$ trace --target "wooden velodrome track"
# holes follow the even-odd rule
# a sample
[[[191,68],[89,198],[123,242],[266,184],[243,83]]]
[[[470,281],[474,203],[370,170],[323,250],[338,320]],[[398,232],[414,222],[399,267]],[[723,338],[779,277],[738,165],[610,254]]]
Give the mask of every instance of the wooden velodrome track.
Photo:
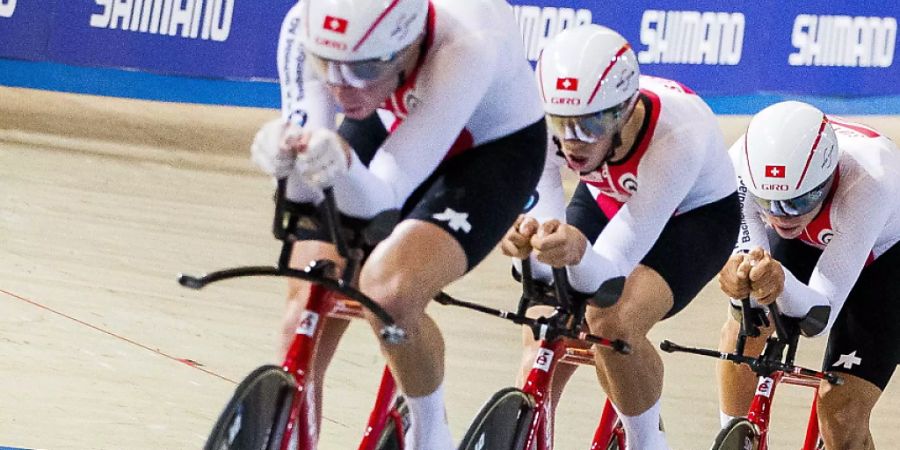
[[[275,263],[277,246],[270,233],[272,183],[249,163],[248,147],[257,126],[277,113],[267,110],[168,104],[0,88],[0,446],[49,449],[198,449],[236,383],[256,365],[276,360],[276,336],[283,303],[284,282],[271,279],[230,281],[195,293],[177,286],[177,272],[197,273],[231,265]],[[434,305],[430,309],[446,334],[448,414],[457,439],[490,393],[514,382],[519,356],[518,327],[468,311]],[[353,325],[337,354],[326,384],[326,415],[321,449],[355,449],[383,363],[367,325]],[[707,449],[718,428],[713,359],[665,354],[666,380],[663,415],[673,449]],[[559,409],[557,447],[564,450],[587,448],[604,398],[590,369],[581,369],[573,379]],[[657,342],[664,338],[691,345],[714,346],[725,313],[724,302],[712,285],[685,312],[655,328],[650,337]],[[508,274],[508,261],[497,253],[449,290],[453,295],[511,309],[519,293]],[[776,400],[772,448],[799,448],[812,391],[785,385]],[[894,381],[875,410],[872,429],[880,448],[894,448],[900,439],[900,383]],[[825,340],[803,341],[799,362],[816,368]],[[900,120],[888,117],[861,119],[898,139]],[[737,137],[747,117],[723,117],[721,121],[729,142]]]

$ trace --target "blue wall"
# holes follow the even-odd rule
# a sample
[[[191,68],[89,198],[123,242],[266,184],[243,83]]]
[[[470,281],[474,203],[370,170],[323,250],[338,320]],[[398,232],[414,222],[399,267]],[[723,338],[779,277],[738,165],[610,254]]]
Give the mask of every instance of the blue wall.
[[[562,29],[585,22],[601,23],[617,30],[631,41],[645,73],[677,79],[705,96],[719,113],[749,113],[782,98],[803,98],[839,114],[900,113],[900,66],[894,62],[900,6],[896,2],[807,0],[790,2],[770,0],[656,0],[641,2],[618,0],[513,1],[530,59],[535,59],[546,40]],[[0,84],[160,100],[275,107],[278,101],[275,68],[275,49],[281,21],[292,0],[0,0],[0,59]]]

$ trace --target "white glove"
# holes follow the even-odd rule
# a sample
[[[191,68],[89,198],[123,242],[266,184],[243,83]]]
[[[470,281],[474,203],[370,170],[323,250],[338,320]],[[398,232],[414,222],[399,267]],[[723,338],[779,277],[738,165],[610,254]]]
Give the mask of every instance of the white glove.
[[[301,176],[304,182],[316,188],[323,189],[334,184],[337,178],[347,173],[349,169],[347,144],[339,135],[329,129],[316,129],[309,132],[307,145],[305,149],[297,154],[295,166],[297,171]]]
[[[286,136],[302,133],[302,128],[284,121],[279,118],[265,123],[256,134],[251,147],[251,157],[253,162],[269,175],[280,179],[289,176],[295,165],[296,152],[288,146],[283,145]]]

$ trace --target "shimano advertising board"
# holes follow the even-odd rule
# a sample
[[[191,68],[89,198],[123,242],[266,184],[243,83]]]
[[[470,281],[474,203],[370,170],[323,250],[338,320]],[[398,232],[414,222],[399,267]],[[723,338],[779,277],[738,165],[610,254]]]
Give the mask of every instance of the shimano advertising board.
[[[631,42],[645,73],[675,79],[706,95],[737,95],[764,92],[806,95],[855,96],[900,94],[900,70],[895,62],[898,8],[891,2],[833,2],[825,0],[808,0],[803,2],[718,0],[659,0],[635,2],[621,0],[549,1],[513,0],[513,8],[520,24],[529,59],[534,62],[548,39],[565,28],[587,23],[603,24],[620,32]],[[163,74],[243,80],[275,78],[275,51],[281,20],[294,1],[290,0],[0,0],[0,57],[55,62],[78,66],[124,68]]]

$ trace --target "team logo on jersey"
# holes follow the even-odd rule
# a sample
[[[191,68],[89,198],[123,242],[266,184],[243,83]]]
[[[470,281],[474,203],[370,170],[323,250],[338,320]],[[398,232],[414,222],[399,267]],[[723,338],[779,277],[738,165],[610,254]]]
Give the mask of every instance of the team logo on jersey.
[[[636,193],[638,189],[638,183],[635,175],[631,173],[625,173],[617,180],[623,189],[632,194]]]
[[[781,165],[765,165],[765,176],[771,178],[785,178],[785,174],[786,170],[785,166]]]
[[[415,94],[414,90],[408,90],[404,95],[403,99],[406,111],[410,112],[416,109],[420,105],[421,101]]]
[[[824,229],[819,232],[817,237],[819,242],[824,245],[828,245],[832,239],[834,235],[833,230],[828,229]]]
[[[348,20],[328,15],[326,15],[323,24],[323,28],[330,31],[341,34],[347,33],[346,32],[348,24]]]
[[[564,78],[557,78],[556,83],[556,90],[573,91],[578,91],[578,78],[566,77]]]

